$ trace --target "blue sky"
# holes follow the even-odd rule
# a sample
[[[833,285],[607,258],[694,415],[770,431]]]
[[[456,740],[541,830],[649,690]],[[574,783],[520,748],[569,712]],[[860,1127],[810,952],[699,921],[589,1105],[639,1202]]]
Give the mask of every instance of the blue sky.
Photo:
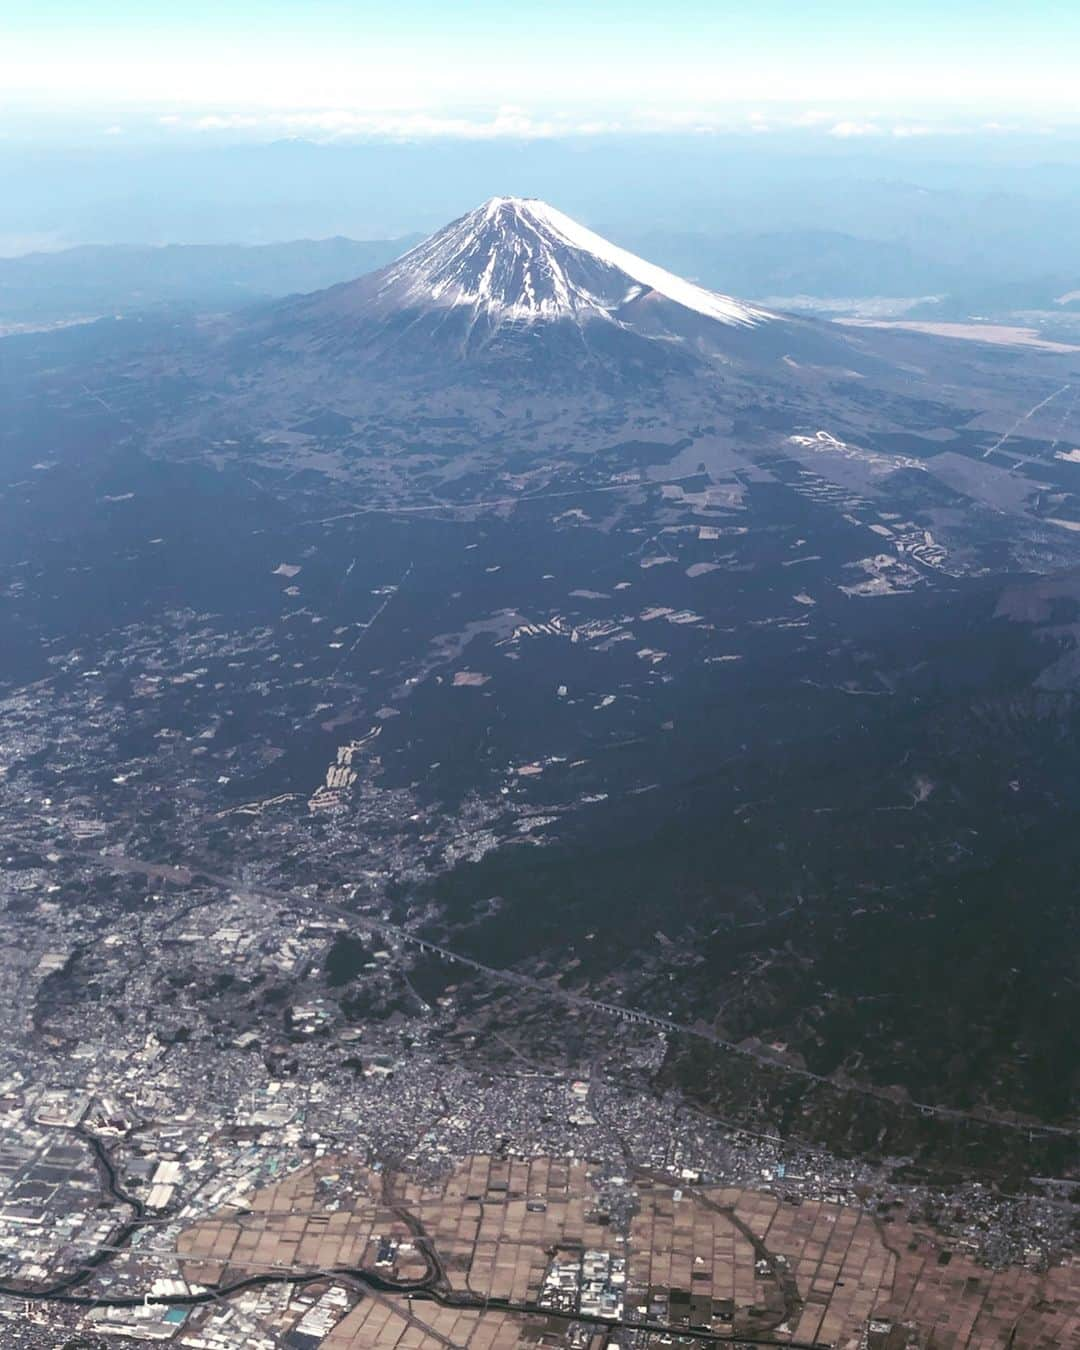
[[[78,127],[96,134],[225,137],[520,137],[650,131],[744,130],[752,134],[796,126],[840,138],[954,133],[986,127],[1048,132],[1080,122],[1075,70],[1080,41],[1080,5],[1052,0],[907,0],[756,1],[698,0],[381,0],[187,0],[172,4],[127,0],[0,0],[0,135]]]

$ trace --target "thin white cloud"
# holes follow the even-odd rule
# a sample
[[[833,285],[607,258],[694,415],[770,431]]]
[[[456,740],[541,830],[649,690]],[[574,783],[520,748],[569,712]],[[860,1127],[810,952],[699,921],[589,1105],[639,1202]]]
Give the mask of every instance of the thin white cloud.
[[[97,134],[130,139],[146,136],[248,140],[294,138],[323,142],[354,141],[512,140],[529,141],[624,135],[713,136],[717,135],[827,137],[843,142],[879,137],[897,140],[928,137],[1041,132],[1052,136],[1054,125],[1025,120],[991,121],[982,116],[963,118],[945,109],[908,118],[901,109],[868,101],[846,115],[842,108],[791,102],[764,106],[755,102],[720,107],[642,102],[611,110],[603,117],[592,108],[565,104],[557,109],[507,101],[503,105],[403,107],[391,103],[361,108],[342,103],[318,107],[215,104],[208,101],[204,105],[150,104],[137,108],[116,106],[98,117],[87,127]],[[78,121],[74,108],[68,115]]]
[[[793,118],[793,125],[801,127],[817,127],[836,119],[838,113],[816,108],[810,108],[797,113]]]
[[[787,107],[763,112],[760,108],[712,110],[689,108],[640,106],[606,119],[579,113],[541,113],[508,103],[490,112],[417,109],[357,109],[346,107],[307,109],[208,110],[155,116],[156,124],[172,133],[218,134],[245,137],[300,137],[317,140],[432,140],[441,138],[480,141],[503,139],[534,140],[628,134],[692,135],[789,133],[827,135],[840,141],[889,136],[896,139],[967,134],[980,130],[1015,131],[1032,130],[1030,126],[945,121],[891,121],[881,109],[868,108],[860,117],[838,118],[836,111]]]
[[[609,134],[623,129],[619,122],[561,117],[537,117],[522,108],[507,105],[487,117],[442,114],[423,111],[361,111],[345,109],[259,113],[208,113],[186,120],[171,116],[169,126],[182,125],[199,132],[264,132],[279,135],[317,136],[328,139],[355,138],[378,139],[433,139],[441,137],[472,140],[511,139],[546,139],[558,137]]]
[[[580,113],[539,114],[521,106],[507,104],[489,113],[425,110],[330,108],[232,111],[226,110],[157,117],[158,124],[173,130],[244,135],[300,136],[325,140],[350,139],[421,140],[443,138],[470,140],[518,139],[531,140],[623,134],[672,134],[763,133],[789,131],[826,132],[839,138],[886,134],[876,121],[836,120],[836,113],[788,108],[765,111],[758,109],[713,109],[641,106],[606,119]]]
[[[878,124],[871,122],[861,122],[849,120],[845,120],[836,123],[828,132],[831,136],[843,139],[882,135],[882,129]]]

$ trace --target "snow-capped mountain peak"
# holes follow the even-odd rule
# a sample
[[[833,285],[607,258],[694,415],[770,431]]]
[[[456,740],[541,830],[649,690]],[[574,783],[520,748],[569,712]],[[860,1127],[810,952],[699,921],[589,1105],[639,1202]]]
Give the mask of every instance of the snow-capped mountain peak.
[[[538,198],[496,197],[435,233],[381,272],[373,298],[376,304],[469,308],[496,325],[559,319],[583,320],[597,318],[619,321],[621,310],[643,297],[657,296],[707,318],[729,326],[754,326],[774,317],[767,312],[694,285],[618,247]]]
[[[807,324],[702,288],[619,247],[540,199],[496,196],[440,230],[380,270],[323,291],[284,300],[259,317],[256,327],[294,353],[310,350],[347,356],[353,367],[378,368],[386,377],[447,382],[475,375],[484,380],[501,379],[509,390],[515,376],[550,387],[641,387],[706,370],[764,369],[791,355],[848,367],[848,353]]]

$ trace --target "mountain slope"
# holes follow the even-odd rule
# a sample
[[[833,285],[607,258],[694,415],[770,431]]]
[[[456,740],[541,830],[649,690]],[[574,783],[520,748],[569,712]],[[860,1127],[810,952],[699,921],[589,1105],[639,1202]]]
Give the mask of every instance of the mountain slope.
[[[378,272],[312,295],[297,297],[272,308],[262,319],[262,333],[297,356],[313,345],[321,357],[338,352],[355,364],[375,364],[401,375],[452,370],[456,380],[463,360],[481,368],[513,356],[542,373],[641,380],[719,359],[728,365],[770,366],[785,356],[849,367],[860,344],[850,336],[705,290],[613,244],[547,204],[534,199],[495,197],[436,233]]]
[[[649,292],[718,322],[745,327],[768,321],[773,316],[731,298],[706,291],[614,245],[541,200],[495,197],[415,247],[378,274],[372,302],[395,307],[412,303],[470,307],[498,322],[532,322],[544,320],[600,318],[616,321],[623,310]]]

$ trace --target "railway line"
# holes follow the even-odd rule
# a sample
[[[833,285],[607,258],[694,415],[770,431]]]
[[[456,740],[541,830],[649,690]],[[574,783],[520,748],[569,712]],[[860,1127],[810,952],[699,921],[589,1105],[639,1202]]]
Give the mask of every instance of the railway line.
[[[757,1063],[772,1070],[843,1094],[853,1094],[918,1113],[925,1117],[953,1123],[1027,1134],[1030,1140],[1042,1137],[1077,1138],[1080,1133],[1077,1129],[1040,1122],[1029,1122],[908,1099],[901,1102],[891,1093],[872,1084],[836,1083],[833,1079],[771,1055],[764,1050],[727,1040],[708,1027],[678,1022],[670,1018],[620,1004],[590,998],[565,989],[553,982],[485,964],[410,930],[329,902],[317,902],[285,893],[252,888],[232,878],[211,873],[197,867],[182,867],[150,863],[127,857],[94,855],[95,861],[122,871],[133,871],[189,884],[197,875],[245,899],[297,906],[323,918],[332,917],[380,935],[383,939],[408,946],[470,970],[487,979],[523,989],[581,1011],[589,1011],[633,1025],[647,1026],[669,1035],[700,1040],[717,1049]]]

